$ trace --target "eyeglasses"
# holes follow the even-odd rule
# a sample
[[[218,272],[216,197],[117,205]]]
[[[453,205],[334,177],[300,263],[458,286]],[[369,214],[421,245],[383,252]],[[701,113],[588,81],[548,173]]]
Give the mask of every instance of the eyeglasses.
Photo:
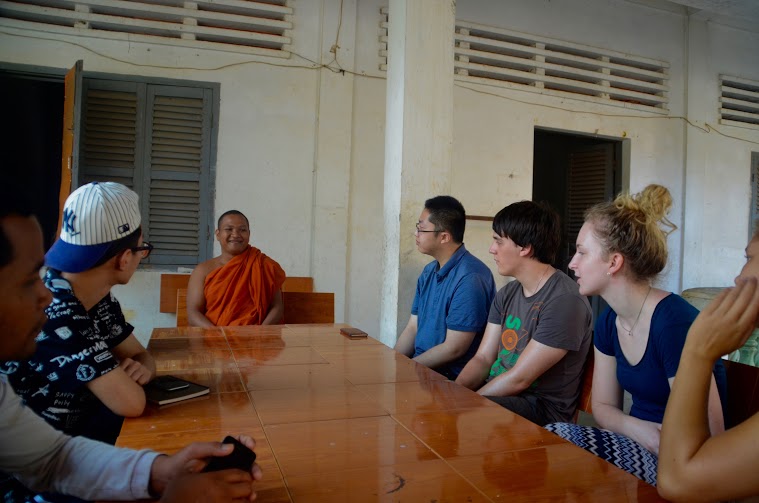
[[[440,230],[426,230],[420,229],[420,223],[416,223],[415,226],[415,233],[436,233],[443,232]]]
[[[129,248],[134,253],[142,252],[141,258],[147,258],[153,250],[154,246],[148,242],[144,242],[141,246]]]

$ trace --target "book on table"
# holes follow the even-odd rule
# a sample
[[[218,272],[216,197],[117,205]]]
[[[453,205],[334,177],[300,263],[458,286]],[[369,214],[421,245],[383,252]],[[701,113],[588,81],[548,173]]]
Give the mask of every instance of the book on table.
[[[164,405],[209,394],[209,388],[205,386],[173,376],[166,375],[159,376],[154,379],[144,387],[147,400],[152,403],[159,405]]]

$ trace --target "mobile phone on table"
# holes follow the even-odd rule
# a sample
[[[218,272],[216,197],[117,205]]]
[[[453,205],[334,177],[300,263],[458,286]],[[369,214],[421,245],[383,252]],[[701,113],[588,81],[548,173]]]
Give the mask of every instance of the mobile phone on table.
[[[231,436],[227,436],[222,443],[227,444],[231,444],[235,447],[229,455],[212,457],[207,465],[202,472],[210,472],[237,468],[246,472],[250,472],[255,461],[256,457],[255,452],[250,449],[235,438]]]
[[[340,329],[340,333],[347,337],[352,339],[359,338],[365,338],[369,335],[362,330],[356,328],[350,327],[344,327]]]

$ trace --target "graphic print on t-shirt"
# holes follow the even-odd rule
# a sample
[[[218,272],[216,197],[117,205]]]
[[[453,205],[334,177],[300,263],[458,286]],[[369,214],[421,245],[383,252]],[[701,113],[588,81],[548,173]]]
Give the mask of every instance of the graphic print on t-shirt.
[[[518,316],[511,314],[505,316],[502,326],[503,330],[501,337],[501,347],[496,360],[492,366],[490,371],[489,378],[491,379],[500,375],[512,369],[520,356],[531,339],[530,332],[527,327],[530,324],[524,324]],[[544,302],[536,302],[530,309],[528,316],[533,316],[531,320],[537,320],[537,316]]]

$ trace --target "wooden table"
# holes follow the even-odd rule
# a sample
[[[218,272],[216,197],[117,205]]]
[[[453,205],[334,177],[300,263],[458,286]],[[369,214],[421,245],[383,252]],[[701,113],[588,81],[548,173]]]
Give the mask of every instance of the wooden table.
[[[190,328],[154,329],[149,348],[157,362],[159,374],[172,374],[210,386],[211,395],[158,408],[150,405],[142,417],[126,420],[117,445],[173,452],[192,441],[220,440],[227,434],[248,434],[256,439],[258,460],[265,477],[257,486],[259,502],[355,502],[380,501],[426,502],[571,501],[660,501],[655,489],[600,459],[399,354],[372,338],[352,340],[339,334],[339,325],[283,325],[266,327]]]

